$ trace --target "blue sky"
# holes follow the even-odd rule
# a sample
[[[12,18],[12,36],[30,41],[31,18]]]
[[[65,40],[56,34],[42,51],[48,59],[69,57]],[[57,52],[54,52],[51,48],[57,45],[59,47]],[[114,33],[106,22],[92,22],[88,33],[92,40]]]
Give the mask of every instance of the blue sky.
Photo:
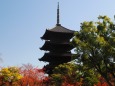
[[[30,63],[35,66],[42,67],[46,63],[42,62],[39,62],[38,59],[42,57],[44,53],[44,51],[40,51],[39,49],[44,43],[45,42],[39,38],[45,33],[46,28],[50,28],[49,29],[55,26],[56,24],[56,16],[57,6],[57,2],[60,2],[60,24],[69,29],[78,31],[80,28],[80,23],[82,23],[84,21],[97,21],[97,17],[100,15],[106,15],[113,19],[114,21],[113,17],[115,14],[115,1],[113,0],[0,0],[0,58],[2,58],[2,61],[0,61],[0,66],[21,66],[19,65]]]

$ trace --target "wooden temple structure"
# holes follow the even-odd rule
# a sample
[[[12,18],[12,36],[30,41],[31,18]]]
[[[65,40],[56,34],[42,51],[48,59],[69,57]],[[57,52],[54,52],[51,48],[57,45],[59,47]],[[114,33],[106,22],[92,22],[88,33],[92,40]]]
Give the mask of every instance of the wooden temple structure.
[[[42,58],[38,59],[41,61],[47,62],[50,63],[44,66],[45,71],[47,74],[51,74],[53,73],[52,71],[54,68],[55,67],[59,65],[60,64],[66,63],[70,61],[71,61],[72,54],[71,53],[71,49],[73,49],[73,47],[70,43],[70,39],[73,37],[74,31],[72,30],[70,30],[62,26],[59,22],[59,4],[58,2],[57,15],[57,23],[55,27],[51,29],[46,29],[46,30],[44,34],[41,38],[41,39],[45,40],[45,42],[44,44],[40,49],[48,52],[44,54]]]

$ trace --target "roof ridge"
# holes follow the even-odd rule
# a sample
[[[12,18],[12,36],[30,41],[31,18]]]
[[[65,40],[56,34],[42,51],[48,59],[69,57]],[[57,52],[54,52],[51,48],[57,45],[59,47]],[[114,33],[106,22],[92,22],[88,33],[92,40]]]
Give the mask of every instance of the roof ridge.
[[[60,26],[68,30],[73,31],[75,30],[71,30],[63,26]]]
[[[48,30],[51,31],[56,32],[69,33],[74,33],[76,31],[72,30],[71,30],[61,25],[60,26],[56,26],[53,28]]]

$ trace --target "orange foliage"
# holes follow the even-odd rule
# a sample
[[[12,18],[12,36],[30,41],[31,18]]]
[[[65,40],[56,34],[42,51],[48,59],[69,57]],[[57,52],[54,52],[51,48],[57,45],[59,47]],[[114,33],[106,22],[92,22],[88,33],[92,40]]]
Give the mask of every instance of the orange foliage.
[[[106,82],[102,83],[100,82],[95,86],[109,86]]]
[[[82,86],[82,83],[78,82],[77,82],[73,84],[65,83],[63,83],[62,86]]]
[[[106,82],[104,78],[102,77],[100,77],[99,80],[101,82],[97,82],[99,83],[95,86],[109,86]]]
[[[35,68],[31,65],[30,64],[26,65],[25,64],[22,68],[21,66],[20,72],[23,76],[24,77],[20,80],[19,81],[20,86],[28,86],[26,85],[33,86],[43,86],[44,83],[42,82],[44,81],[46,77],[43,70],[41,69]]]

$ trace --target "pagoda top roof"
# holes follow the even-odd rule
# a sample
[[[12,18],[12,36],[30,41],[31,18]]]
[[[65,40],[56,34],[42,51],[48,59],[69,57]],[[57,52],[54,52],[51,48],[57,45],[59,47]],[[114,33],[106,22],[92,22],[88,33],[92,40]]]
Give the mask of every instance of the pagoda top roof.
[[[75,31],[71,30],[68,29],[62,26],[60,25],[62,24],[56,24],[56,26],[54,28],[50,29],[46,29],[45,33],[44,34],[41,38],[42,39],[51,39],[53,37],[57,36],[58,33],[58,35],[61,34],[70,34],[65,36],[69,37],[69,39],[72,37]]]
[[[55,27],[51,29],[46,29],[49,31],[54,32],[67,33],[74,33],[75,31],[68,29],[62,26],[60,25],[62,24],[56,24],[56,26]]]

